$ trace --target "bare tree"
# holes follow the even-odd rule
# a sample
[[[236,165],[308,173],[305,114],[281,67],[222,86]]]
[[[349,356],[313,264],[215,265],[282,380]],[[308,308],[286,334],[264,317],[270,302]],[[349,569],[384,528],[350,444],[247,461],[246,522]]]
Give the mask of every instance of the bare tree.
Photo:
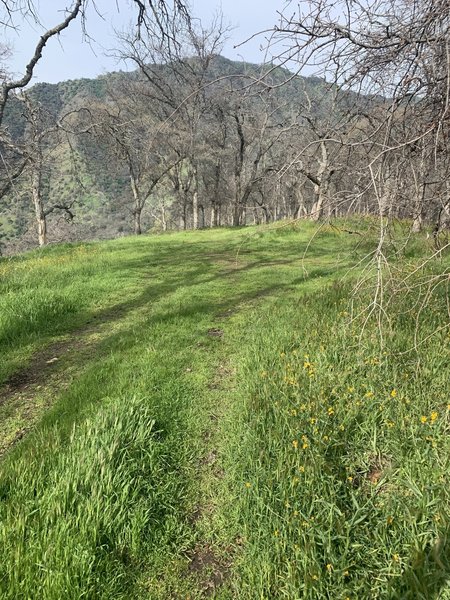
[[[1,152],[0,173],[0,197],[8,194],[24,172],[31,165],[36,166],[34,184],[36,192],[40,187],[38,172],[38,154],[34,151],[39,145],[36,137],[31,145],[33,152],[16,153],[14,149],[15,143],[8,131],[2,126],[8,99],[27,87],[32,80],[37,65],[42,59],[47,43],[51,38],[56,37],[76,20],[81,20],[84,31],[88,38],[87,26],[89,10],[96,10],[95,0],[72,0],[67,7],[63,7],[64,17],[59,23],[41,33],[22,75],[16,78],[10,76],[4,62],[8,55],[8,49],[2,44],[0,48],[0,148]],[[183,0],[175,0],[170,3],[166,0],[132,0],[132,4],[136,9],[136,32],[138,37],[151,29],[161,39],[173,39],[174,29],[173,23],[181,19],[189,20],[188,10]],[[39,6],[34,0],[0,0],[0,26],[7,29],[15,29],[25,20],[41,28]],[[44,244],[46,239],[45,224],[45,215],[40,214],[41,230],[40,239]],[[28,129],[33,128],[32,122],[37,126],[37,113],[33,112]],[[38,195],[34,194],[37,200],[36,207],[39,203]],[[35,134],[41,139],[41,134]]]
[[[73,0],[70,7],[65,9],[65,18],[59,23],[45,31],[40,37],[35,47],[34,52],[25,68],[24,76],[11,80],[5,77],[2,82],[0,93],[0,127],[2,123],[5,106],[10,92],[25,88],[31,81],[36,66],[42,57],[44,49],[50,39],[58,35],[80,16],[85,24],[86,12],[89,4],[88,0]],[[173,34],[173,24],[179,15],[189,21],[189,15],[186,5],[183,0],[174,0],[170,6],[167,0],[132,0],[137,10],[137,28],[139,36],[143,29],[154,31],[153,23],[155,22],[160,36],[171,38]],[[32,19],[35,23],[39,24],[38,8],[32,0],[3,0],[0,4],[0,26],[15,28],[17,16],[23,19]],[[95,1],[91,3],[95,10]]]
[[[377,133],[377,148],[373,155],[372,168],[384,163],[385,155],[407,145],[415,145],[421,140],[437,149],[447,136],[449,118],[450,20],[450,4],[445,0],[367,0],[349,1],[311,0],[302,4],[297,12],[289,14],[286,9],[271,37],[274,49],[279,41],[285,45],[280,57],[296,60],[300,68],[307,64],[314,64],[319,74],[344,90],[370,95],[374,107],[384,105],[383,141],[379,137],[380,127],[368,133]],[[415,129],[403,129],[404,137],[399,137],[398,120],[414,117]]]
[[[440,255],[439,241],[443,227],[447,226],[448,200],[448,153],[450,89],[450,4],[447,0],[308,0],[292,10],[289,2],[271,36],[270,45],[281,61],[296,61],[300,71],[306,65],[353,103],[353,110],[357,117],[358,135],[346,141],[345,147],[352,157],[352,166],[345,168],[347,181],[351,170],[355,173],[355,185],[349,185],[348,207],[358,207],[361,202],[378,214],[379,241],[376,248],[370,255],[364,281],[375,281],[371,304],[363,319],[376,318],[382,342],[383,334],[382,322],[386,318],[389,298],[385,278],[390,276],[391,291],[399,288],[389,267],[388,247],[397,253],[391,224],[394,217],[409,217],[415,231],[419,231],[426,216],[434,225],[435,238],[438,249],[429,260]],[[429,302],[428,285],[416,287],[419,295],[423,289],[423,303]],[[433,289],[448,279],[448,273],[437,276]]]
[[[173,142],[174,138],[161,131],[160,124],[140,93],[141,85],[135,82],[122,87],[116,83],[115,87],[110,89],[107,101],[80,112],[84,117],[89,116],[84,126],[84,134],[94,135],[98,145],[102,146],[105,159],[116,173],[124,169],[129,178],[132,197],[133,230],[138,235],[142,233],[142,214],[146,204],[159,184],[163,181],[182,159],[178,153],[173,150]]]
[[[199,225],[199,211],[204,215],[204,202],[200,199],[202,175],[200,171],[206,147],[203,124],[213,109],[213,96],[209,91],[212,84],[211,64],[223,45],[228,30],[219,15],[209,27],[203,27],[200,23],[194,24],[183,19],[174,23],[173,38],[160,39],[148,28],[145,36],[125,35],[122,39],[122,58],[135,64],[140,70],[142,82],[142,95],[146,97],[151,108],[160,120],[161,128],[177,132],[178,140],[178,153],[183,163],[182,168],[174,172],[174,184],[178,194],[184,190],[182,197],[184,203],[189,195],[191,204],[192,224],[195,230]],[[183,219],[186,224],[186,210]],[[180,175],[184,181],[179,180]]]
[[[25,73],[19,79],[11,80],[5,77],[2,83],[0,93],[0,127],[2,123],[6,104],[10,92],[25,88],[31,81],[36,65],[42,57],[43,51],[49,39],[58,35],[65,29],[78,17],[82,8],[84,0],[76,0],[66,14],[65,18],[60,23],[49,29],[41,35],[30,60],[25,69]],[[35,16],[34,8],[31,2],[23,2],[19,0],[6,0],[2,2],[3,14],[6,12],[7,20],[13,25],[12,17],[15,11],[19,11],[23,16],[27,12]],[[5,22],[4,16],[0,13],[0,21]]]

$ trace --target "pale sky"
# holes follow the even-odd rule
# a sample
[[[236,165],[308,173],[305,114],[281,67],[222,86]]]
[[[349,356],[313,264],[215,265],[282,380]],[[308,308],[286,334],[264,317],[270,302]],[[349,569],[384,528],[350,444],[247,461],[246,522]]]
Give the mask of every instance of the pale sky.
[[[87,16],[87,30],[93,41],[89,44],[83,37],[80,20],[76,21],[57,39],[51,39],[44,51],[43,57],[36,70],[33,82],[53,82],[84,77],[90,78],[113,70],[126,69],[125,64],[117,64],[116,60],[109,55],[117,45],[114,35],[114,30],[123,30],[132,22],[136,14],[132,9],[129,0],[95,0],[99,15],[90,5]],[[235,27],[222,53],[229,58],[259,63],[264,61],[264,53],[260,48],[264,43],[264,37],[252,40],[236,49],[232,48],[255,33],[273,26],[277,21],[277,11],[281,10],[286,3],[282,0],[220,0],[191,0],[192,14],[202,20],[203,25],[208,25],[217,9],[221,8],[225,22]],[[8,65],[10,71],[21,76],[43,29],[34,24],[21,23],[19,31],[2,31],[4,38],[14,51]],[[52,27],[63,19],[62,9],[69,4],[68,0],[35,0],[41,20],[45,27]]]

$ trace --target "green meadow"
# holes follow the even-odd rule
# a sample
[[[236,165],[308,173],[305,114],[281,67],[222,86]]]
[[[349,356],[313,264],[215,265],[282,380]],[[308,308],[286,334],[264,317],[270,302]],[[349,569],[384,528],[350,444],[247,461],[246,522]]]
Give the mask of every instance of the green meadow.
[[[424,258],[433,251],[426,238],[410,239],[406,225],[399,224],[385,251],[389,261],[380,271],[372,259],[377,243],[375,221],[345,222],[318,227],[306,222],[255,228],[227,229],[124,238],[108,242],[52,246],[0,262],[0,598],[7,600],[124,599],[286,599],[295,600],[450,599],[450,397],[448,259],[442,255],[429,264]],[[384,286],[374,296],[380,276]]]

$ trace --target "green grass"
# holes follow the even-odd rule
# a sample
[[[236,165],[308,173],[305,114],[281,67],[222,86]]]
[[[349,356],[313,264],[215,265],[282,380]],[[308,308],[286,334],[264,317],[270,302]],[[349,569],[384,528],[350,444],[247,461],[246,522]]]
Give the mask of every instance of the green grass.
[[[370,298],[365,290],[352,300],[352,279],[359,276],[365,263],[349,272],[374,246],[370,222],[344,224],[346,228],[364,227],[363,239],[326,226],[317,232],[312,225],[190,233],[125,239],[105,243],[58,246],[0,262],[0,379],[4,381],[19,369],[39,369],[31,382],[0,404],[0,433],[11,440],[23,427],[32,429],[0,462],[0,598],[15,598],[200,598],[213,587],[213,598],[272,599],[450,598],[448,533],[449,521],[449,337],[446,328],[427,338],[448,320],[445,280],[439,281],[421,316],[417,351],[407,352],[415,343],[418,288],[391,294],[390,325],[386,323],[382,350],[375,317],[365,322]],[[426,240],[409,244],[393,267],[409,273],[423,258]],[[50,366],[39,358],[54,355],[59,360]],[[395,241],[389,250],[394,256],[401,244]],[[423,268],[410,283],[425,275]]]
[[[239,598],[449,598],[449,489],[448,485],[450,417],[448,367],[450,337],[443,333],[419,351],[418,363],[409,354],[400,360],[397,352],[411,341],[403,330],[402,340],[390,339],[387,350],[380,354],[375,339],[370,344],[371,327],[366,332],[367,342],[363,351],[358,345],[359,328],[350,326],[343,310],[348,300],[348,287],[331,289],[304,300],[273,307],[272,314],[259,316],[246,324],[249,340],[242,355],[241,402],[231,420],[229,437],[235,440],[228,455],[238,503],[233,506],[228,521],[236,523],[236,533],[245,539],[244,551],[239,561],[241,587]],[[428,314],[429,329],[435,328],[438,315]],[[435,308],[445,315],[444,294]],[[274,328],[273,314],[278,317]]]

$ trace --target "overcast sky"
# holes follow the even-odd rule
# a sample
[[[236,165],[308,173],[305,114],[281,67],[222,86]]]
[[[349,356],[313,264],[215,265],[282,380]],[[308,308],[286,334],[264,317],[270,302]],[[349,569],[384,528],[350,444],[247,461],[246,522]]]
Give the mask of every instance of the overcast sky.
[[[112,70],[126,69],[124,64],[118,64],[112,56],[113,50],[117,45],[113,31],[126,29],[136,16],[128,0],[95,0],[99,15],[90,7],[87,22],[88,33],[93,40],[90,44],[84,40],[80,22],[76,21],[57,39],[51,39],[44,51],[44,55],[35,72],[34,82],[53,82],[84,77],[93,77]],[[273,26],[277,20],[277,10],[281,10],[284,4],[283,0],[209,0],[191,0],[192,14],[206,24],[210,23],[216,9],[221,8],[225,21],[235,28],[230,35],[230,40],[226,43],[223,54],[231,59],[243,59],[249,62],[263,62],[265,53],[260,49],[264,42],[264,37],[252,40],[236,49],[233,47],[255,33]],[[4,34],[8,43],[14,51],[8,67],[15,73],[22,75],[26,64],[29,60],[40,34],[44,30],[36,25],[22,23],[17,32],[11,31]],[[48,28],[61,21],[63,13],[59,11],[70,3],[66,0],[36,0],[43,25]]]

